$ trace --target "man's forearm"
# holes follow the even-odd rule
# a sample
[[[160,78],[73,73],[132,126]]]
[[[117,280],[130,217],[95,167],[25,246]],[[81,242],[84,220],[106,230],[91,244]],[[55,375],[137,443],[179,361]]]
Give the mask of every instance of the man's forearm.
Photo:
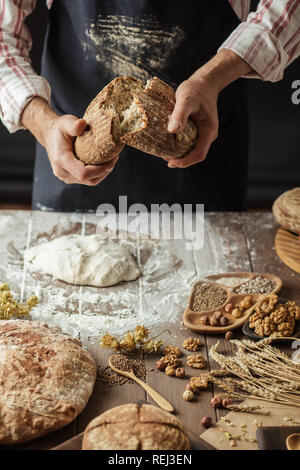
[[[24,109],[21,116],[21,121],[22,125],[30,131],[34,135],[41,145],[45,147],[46,137],[48,135],[54,120],[57,116],[51,108],[47,102],[47,101],[39,97],[34,97]]]
[[[219,52],[207,63],[196,71],[189,79],[196,79],[208,81],[216,87],[219,92],[234,81],[250,72],[252,69],[244,60],[232,51],[223,49]]]

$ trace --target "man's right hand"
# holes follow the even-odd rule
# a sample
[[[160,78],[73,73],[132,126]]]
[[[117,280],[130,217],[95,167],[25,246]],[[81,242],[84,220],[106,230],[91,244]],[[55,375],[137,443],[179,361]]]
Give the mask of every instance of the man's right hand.
[[[81,184],[91,186],[97,185],[106,178],[113,169],[119,157],[99,166],[90,165],[86,165],[75,157],[74,153],[73,146],[75,138],[83,133],[87,124],[83,119],[79,119],[71,115],[66,115],[60,116],[56,115],[44,99],[37,97],[31,100],[24,110],[21,117],[22,125],[28,129],[46,149],[54,175],[67,184]]]

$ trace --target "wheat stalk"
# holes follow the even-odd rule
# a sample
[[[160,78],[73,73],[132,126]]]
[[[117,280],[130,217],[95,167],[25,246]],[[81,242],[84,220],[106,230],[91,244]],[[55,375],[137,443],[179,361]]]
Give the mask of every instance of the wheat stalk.
[[[240,341],[235,339],[231,341],[236,347],[236,351],[234,355],[229,357],[218,352],[219,342],[210,349],[209,354],[216,362],[222,366],[222,372],[219,376],[215,371],[210,371],[210,380],[232,397],[247,398],[255,398],[261,400],[300,407],[300,367],[291,361],[291,359],[277,348],[271,346],[272,339],[268,338],[257,343],[244,339]],[[228,373],[234,377],[228,377]]]

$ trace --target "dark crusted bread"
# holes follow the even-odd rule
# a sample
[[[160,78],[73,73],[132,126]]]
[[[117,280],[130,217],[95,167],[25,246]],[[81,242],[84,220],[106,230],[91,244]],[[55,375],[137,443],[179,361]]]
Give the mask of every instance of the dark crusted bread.
[[[38,322],[21,320],[4,322],[0,324],[0,445],[21,443],[37,438],[62,427],[73,421],[86,405],[93,390],[96,377],[96,367],[95,362],[90,354],[82,348],[80,342],[65,335],[59,330]]]
[[[295,188],[285,192],[278,197],[275,201],[273,205],[273,213],[276,220],[282,227],[287,229],[293,232],[300,234],[300,188]]]
[[[183,426],[179,419],[169,413],[151,405],[128,404],[115,407],[105,412],[91,421],[84,432],[82,450],[186,450],[190,449],[190,444],[189,439]]]
[[[179,158],[185,155],[194,145],[197,135],[197,129],[194,123],[189,119],[184,130],[177,134],[170,134],[167,130],[168,121],[175,105],[175,92],[170,86],[155,77],[149,81],[145,87],[140,81],[130,77],[118,77],[103,89],[89,105],[83,117],[88,122],[88,128],[82,135],[76,138],[74,146],[77,157],[88,164],[99,164],[107,162],[117,156],[126,144],[147,153],[167,159]]]

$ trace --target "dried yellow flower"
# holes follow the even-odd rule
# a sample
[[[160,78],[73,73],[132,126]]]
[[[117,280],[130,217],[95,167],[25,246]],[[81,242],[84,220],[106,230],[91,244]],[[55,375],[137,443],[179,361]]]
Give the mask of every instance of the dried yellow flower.
[[[114,337],[108,333],[106,333],[100,340],[100,344],[102,347],[114,349],[114,350],[119,351],[120,349],[120,343],[117,338]]]
[[[100,339],[100,344],[102,347],[114,349],[116,351],[122,351],[127,352],[137,350],[143,351],[150,354],[159,352],[163,342],[154,338],[148,338],[149,334],[149,330],[143,325],[139,326],[139,324],[133,331],[129,331],[124,334],[122,339],[120,340],[107,333]]]
[[[125,333],[123,338],[120,342],[120,346],[122,351],[123,350],[132,351],[136,349],[136,343],[135,338],[133,333],[128,332],[126,333]]]
[[[21,318],[30,316],[30,310],[38,304],[38,298],[35,296],[31,296],[27,301],[25,305],[16,301],[10,291],[10,287],[6,284],[2,284],[0,287],[0,319]]]
[[[138,342],[142,342],[143,340],[148,338],[149,334],[149,330],[143,325],[139,326],[139,324],[135,329],[133,333],[135,341]]]

